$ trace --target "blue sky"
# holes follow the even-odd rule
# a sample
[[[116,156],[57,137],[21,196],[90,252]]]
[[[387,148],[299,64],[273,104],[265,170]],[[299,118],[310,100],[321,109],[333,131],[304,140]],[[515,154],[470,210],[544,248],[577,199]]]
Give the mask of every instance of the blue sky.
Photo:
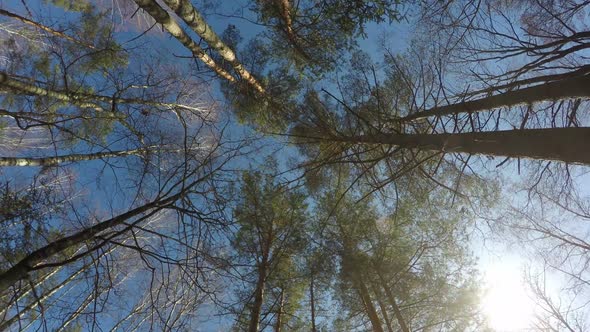
[[[89,162],[71,167],[77,175],[79,180],[78,188],[93,207],[107,210],[121,208],[129,204],[125,192],[109,187],[115,180],[116,171],[111,172],[108,168],[101,177],[102,187],[96,184],[96,176],[104,166],[101,162]],[[494,273],[500,263],[517,279],[527,258],[519,251],[518,246],[507,246],[497,238],[485,241],[474,235],[472,248],[480,259],[482,271]],[[413,28],[411,23],[406,22],[386,27],[372,23],[366,28],[367,38],[358,40],[361,49],[368,53],[376,63],[382,60],[381,46],[383,41],[395,51],[403,51],[410,41]],[[262,138],[256,142],[260,147],[259,152],[234,162],[231,167],[237,169],[263,162],[267,154],[274,154],[286,168],[286,159],[297,154],[293,148],[284,148],[271,138]],[[229,23],[236,25],[245,41],[262,30],[243,20],[230,19],[217,15],[208,15],[209,22],[218,33],[222,32]],[[189,55],[187,51],[180,44],[165,33],[158,32],[149,34],[133,43],[141,44],[146,40],[154,41],[161,47],[160,54]],[[27,1],[28,8],[35,14],[41,14],[55,21],[63,20],[63,12],[55,7],[48,12],[42,1]],[[251,130],[236,123],[232,115],[226,112],[224,117],[232,120],[229,129],[232,137],[238,138],[257,135]],[[38,170],[34,169],[2,169],[3,178],[13,179],[30,177]],[[0,0],[0,6],[22,14],[26,13],[21,2]],[[516,180],[522,175],[517,175],[515,161],[504,166],[502,172],[507,179]],[[227,322],[228,318],[220,317],[211,320],[201,328],[204,332],[211,330],[221,322]],[[212,83],[212,96],[221,103],[224,110],[229,106],[223,104],[222,97],[218,89],[217,83]],[[135,29],[117,34],[123,40],[128,40],[140,32]],[[577,180],[583,189],[590,188],[587,176]],[[504,194],[508,197],[515,197],[510,186]],[[178,59],[174,61],[189,63],[190,59]],[[286,179],[293,175],[285,174]],[[136,188],[128,188],[131,192]]]

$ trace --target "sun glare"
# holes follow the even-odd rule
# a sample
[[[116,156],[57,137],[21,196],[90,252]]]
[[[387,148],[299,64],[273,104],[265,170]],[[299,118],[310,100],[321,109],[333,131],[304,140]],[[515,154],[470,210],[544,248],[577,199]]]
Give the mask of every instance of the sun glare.
[[[526,293],[522,280],[520,270],[506,265],[498,264],[490,267],[486,273],[486,291],[482,303],[482,307],[490,325],[496,332],[512,332],[529,330],[533,315],[533,302]]]

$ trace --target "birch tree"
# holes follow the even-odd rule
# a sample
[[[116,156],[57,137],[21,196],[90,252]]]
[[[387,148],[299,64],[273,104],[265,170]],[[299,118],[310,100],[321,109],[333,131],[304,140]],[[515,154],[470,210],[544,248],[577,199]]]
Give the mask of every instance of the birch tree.
[[[216,110],[203,97],[204,87],[165,60],[135,45],[125,49],[116,42],[115,31],[104,13],[92,6],[82,6],[79,23],[62,30],[42,25],[43,19],[30,19],[10,11],[8,17],[45,32],[29,40],[26,34],[13,36],[14,48],[2,49],[8,60],[1,73],[2,133],[4,141],[15,141],[9,150],[3,147],[1,176],[8,179],[2,213],[7,219],[2,221],[2,247],[1,274],[2,329],[36,328],[54,330],[108,328],[118,323],[105,317],[116,317],[120,326],[130,329],[178,329],[193,325],[197,309],[216,289],[214,272],[220,264],[209,250],[216,228],[222,218],[217,182],[224,174],[226,163],[241,153],[241,142],[223,142],[222,133],[214,126]],[[33,178],[61,177],[71,175],[69,184],[74,197],[61,203],[57,199],[62,188],[53,186],[48,198],[13,194],[11,178],[25,184]],[[19,131],[36,137],[42,144],[24,144],[16,138]],[[30,207],[45,203],[50,214],[45,215]],[[132,65],[126,60],[131,53],[143,61]],[[8,166],[19,166],[39,166],[24,172]],[[122,315],[126,312],[136,314],[137,320],[130,321]]]

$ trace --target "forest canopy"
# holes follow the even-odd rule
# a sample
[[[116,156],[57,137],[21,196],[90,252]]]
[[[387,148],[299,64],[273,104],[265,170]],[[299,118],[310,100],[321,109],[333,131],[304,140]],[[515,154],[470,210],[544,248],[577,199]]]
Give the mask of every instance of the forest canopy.
[[[590,164],[590,63],[588,59],[590,2],[578,0],[235,0],[25,0],[0,3],[0,330],[13,331],[389,331],[590,331],[590,199],[588,171]]]

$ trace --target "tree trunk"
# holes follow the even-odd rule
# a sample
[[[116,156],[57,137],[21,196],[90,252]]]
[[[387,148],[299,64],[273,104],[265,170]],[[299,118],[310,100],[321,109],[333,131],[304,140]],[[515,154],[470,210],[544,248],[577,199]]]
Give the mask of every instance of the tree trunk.
[[[264,298],[264,290],[267,271],[267,261],[263,258],[258,270],[258,278],[254,295],[254,301],[251,313],[250,321],[248,331],[251,332],[258,332],[259,328],[259,322],[261,311],[262,306]]]
[[[284,290],[281,288],[279,303],[279,306],[276,319],[275,326],[275,332],[279,332],[281,331],[282,323],[282,318],[284,303]]]
[[[410,332],[408,325],[404,318],[398,305],[385,279],[380,271],[376,271],[382,286],[389,302],[392,307],[395,316],[402,331],[403,332]]]
[[[39,264],[56,254],[91,239],[103,231],[122,224],[136,217],[140,217],[133,223],[149,218],[158,212],[182,197],[194,185],[189,185],[180,192],[167,198],[161,198],[112,218],[104,221],[80,231],[72,235],[62,238],[32,252],[16,264],[4,272],[0,274],[0,293],[2,293],[9,287],[19,280],[25,278],[30,271],[37,270]]]
[[[104,109],[98,102],[108,103],[109,105],[116,104],[133,104],[168,108],[174,110],[181,109],[203,113],[207,111],[197,107],[176,103],[168,103],[142,99],[138,98],[125,98],[74,92],[68,91],[53,90],[40,87],[15,78],[4,72],[0,72],[0,86],[5,86],[17,92],[20,92],[28,95],[45,96],[84,108],[92,108],[98,111],[104,111]]]
[[[136,156],[140,156],[149,150],[142,148],[140,149],[135,149],[115,151],[105,152],[101,152],[86,154],[73,154],[50,157],[41,157],[31,158],[21,157],[23,158],[15,157],[0,157],[0,167],[11,166],[53,166],[69,162],[74,162],[87,161],[113,157],[122,157],[134,155]]]
[[[37,279],[33,281],[29,282],[29,286],[25,290],[20,293],[16,295],[11,295],[15,297],[10,299],[10,303],[14,304],[22,300],[27,295],[32,292],[33,288],[37,288],[39,287],[50,278],[58,273],[62,270],[62,267],[57,267],[49,272],[41,276]],[[97,259],[101,258],[114,251],[115,247],[113,247],[102,253],[97,257]],[[67,280],[72,279],[81,272],[88,268],[91,265],[84,265],[78,272],[71,276]],[[4,316],[5,312],[11,307],[7,305],[4,309],[0,310],[0,317]],[[41,301],[43,297],[49,297],[52,294],[44,294],[40,298]],[[74,252],[77,254],[83,249],[82,247]],[[4,329],[2,326],[0,326],[0,331]],[[65,281],[60,284],[65,286]],[[23,310],[25,310],[21,308],[21,316]],[[46,293],[50,293],[53,291],[49,291]]]
[[[238,60],[232,49],[224,43],[195,8],[189,0],[163,0],[179,17],[183,19],[186,24],[196,33],[207,42],[210,47],[216,50],[223,59],[231,64],[235,71],[259,93],[265,93],[264,89],[256,79],[252,75]]]
[[[293,29],[291,15],[291,6],[289,2],[289,0],[275,0],[275,1],[280,8],[280,14],[283,19],[285,23],[285,31],[287,35],[289,40],[294,41],[297,39],[295,33]]]
[[[354,280],[353,281],[358,292],[364,304],[374,332],[384,332],[382,326],[380,319],[374,306],[368,290],[365,284],[357,273],[353,271],[353,276]]]
[[[380,319],[374,306],[371,299],[370,294],[361,276],[358,271],[359,267],[353,254],[354,252],[354,247],[350,242],[341,224],[338,224],[343,245],[343,252],[341,253],[342,265],[343,270],[346,271],[349,276],[354,288],[358,293],[364,305],[367,314],[371,323],[372,329],[375,332],[384,332]]]
[[[46,300],[48,298],[60,290],[82,273],[92,266],[92,264],[87,264],[84,266],[57,285],[53,287],[26,306],[18,310],[16,314],[9,319],[2,321],[0,325],[0,331],[6,330],[13,324],[18,321],[21,317],[25,315],[32,309],[36,308],[40,303],[44,303]]]
[[[89,293],[82,303],[79,306],[62,324],[59,328],[54,331],[58,332],[68,331],[68,326],[84,313],[84,312],[92,302],[99,298],[103,294],[112,289],[108,288],[104,288],[99,290],[96,289],[89,291]],[[122,284],[129,276],[125,276],[120,280],[118,280],[116,284],[112,286],[115,288],[118,284]],[[113,280],[119,279],[118,275],[114,275]]]
[[[295,51],[297,52],[308,61],[311,61],[311,58],[300,44],[299,39],[295,32],[293,28],[293,24],[291,16],[292,15],[291,10],[292,12],[291,5],[289,0],[275,0],[276,5],[280,8],[280,16],[284,22],[284,31],[286,35],[287,39],[291,44]]]
[[[87,271],[91,267],[93,266],[94,262],[89,263],[84,265],[75,272],[58,284],[42,294],[32,302],[24,308],[20,308],[14,316],[7,320],[2,321],[0,325],[0,331],[3,331],[7,329],[16,322],[28,312],[46,301],[47,299],[70,283],[78,276]],[[33,285],[31,286],[36,288],[41,286],[40,285],[50,277],[60,271],[59,267],[44,276]],[[96,259],[97,260],[109,254],[115,250],[115,247],[111,247],[106,251],[101,253]],[[26,294],[32,291],[31,288],[12,301],[13,304],[21,300]],[[2,315],[11,307],[6,307],[0,314]]]
[[[375,296],[384,320],[385,320],[387,328],[389,332],[393,332],[392,326],[389,317],[387,308],[385,304],[383,303],[382,298],[382,294],[379,290],[379,289],[372,280],[371,282],[371,289],[372,289]]]
[[[146,307],[148,299],[144,298],[141,302],[136,304],[125,317],[121,318],[111,329],[111,331],[116,331],[123,330],[118,328],[124,323],[131,318],[133,318],[138,317],[141,311]]]
[[[233,76],[220,66],[202,49],[195,43],[169,14],[154,0],[134,0],[138,6],[146,11],[156,22],[160,24],[174,37],[183,44],[186,48],[190,50],[194,56],[198,58],[203,62],[221,77],[231,82],[236,82],[236,80]]]
[[[92,108],[101,111],[103,110],[101,106],[95,103],[89,102],[80,98],[75,94],[71,94],[64,92],[45,89],[29,83],[18,80],[12,77],[4,72],[0,72],[0,86],[7,87],[18,92],[22,92],[29,95],[45,96],[84,108]]]
[[[343,268],[349,271],[350,277],[354,287],[358,293],[364,305],[365,309],[370,321],[374,332],[384,332],[382,326],[380,319],[374,306],[369,292],[362,278],[357,271],[358,267],[354,265],[354,260],[349,254],[351,251],[349,246],[345,244],[344,247],[345,253],[342,257],[343,261]]]
[[[327,137],[322,139],[338,141],[355,144],[379,144],[394,145],[403,148],[414,148],[422,150],[486,155],[559,161],[563,162],[590,165],[590,151],[585,144],[590,141],[590,128],[548,128],[544,129],[510,130],[504,131],[463,133],[455,134],[382,134],[340,137]]]
[[[432,109],[409,115],[401,119],[403,121],[410,121],[425,118],[431,116],[440,116],[464,113],[480,112],[506,106],[513,106],[521,104],[529,104],[549,100],[555,100],[584,97],[590,97],[590,75],[579,76],[551,82],[507,92],[476,100],[461,102],[454,104],[444,106],[436,107]]]
[[[82,41],[65,34],[62,32],[53,29],[37,22],[33,21],[14,13],[1,9],[0,10],[0,14],[9,17],[14,18],[24,23],[32,26],[39,29],[47,32],[56,36],[91,49],[97,49],[92,45],[88,44]]]
[[[18,293],[14,294],[5,294],[1,296],[0,295],[0,299],[7,298],[7,302],[0,302],[1,305],[4,305],[4,309],[0,309],[0,317],[4,317],[8,309],[10,309],[10,304],[19,302],[23,300],[34,288],[38,287],[51,277],[61,271],[61,268],[57,268],[43,275],[33,283],[26,286],[21,287]]]
[[[311,312],[311,316],[312,332],[317,332],[315,320],[315,305],[314,286],[314,278],[313,273],[312,271],[310,282],[310,296]]]

